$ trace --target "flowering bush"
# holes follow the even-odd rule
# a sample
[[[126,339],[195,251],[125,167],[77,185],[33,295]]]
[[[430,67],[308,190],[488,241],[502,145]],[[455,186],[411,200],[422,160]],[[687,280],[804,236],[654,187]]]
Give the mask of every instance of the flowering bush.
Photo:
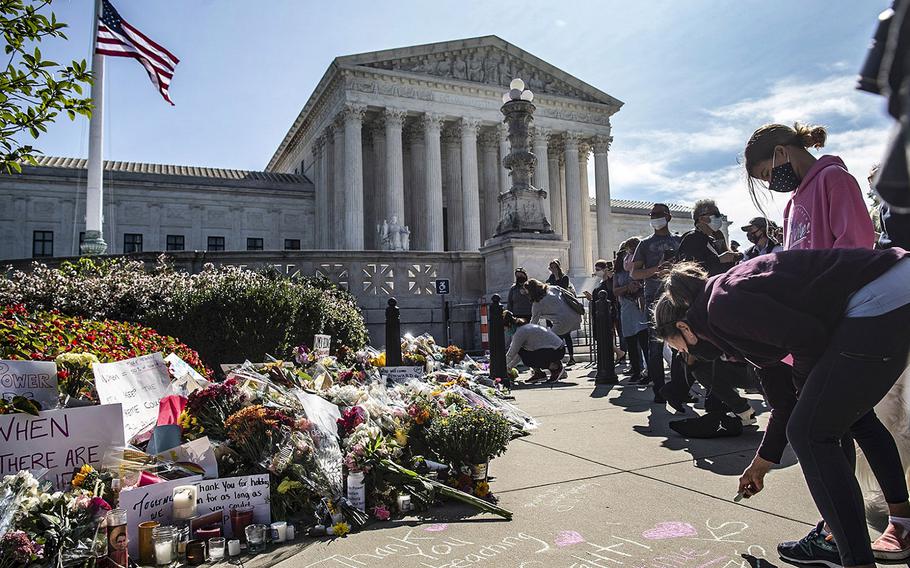
[[[74,396],[78,395],[95,400],[94,381],[90,368],[92,361],[111,362],[156,352],[168,353],[174,352],[203,375],[211,376],[211,371],[204,366],[196,352],[171,337],[159,335],[156,331],[140,325],[114,321],[98,321],[66,316],[51,312],[31,313],[19,304],[0,308],[0,359],[50,360],[59,360],[60,365],[59,376],[61,392]]]
[[[324,279],[287,278],[274,271],[255,272],[234,267],[214,267],[208,264],[200,274],[189,275],[175,270],[161,259],[150,271],[142,261],[120,259],[97,262],[84,258],[75,263],[65,263],[55,270],[35,263],[31,271],[16,271],[8,278],[0,278],[0,305],[24,304],[31,311],[57,310],[67,315],[141,323],[180,340],[194,348],[212,366],[246,360],[263,361],[266,354],[287,356],[293,347],[302,343],[311,344],[316,333],[332,335],[334,352],[360,349],[368,339],[363,318],[352,296]]]

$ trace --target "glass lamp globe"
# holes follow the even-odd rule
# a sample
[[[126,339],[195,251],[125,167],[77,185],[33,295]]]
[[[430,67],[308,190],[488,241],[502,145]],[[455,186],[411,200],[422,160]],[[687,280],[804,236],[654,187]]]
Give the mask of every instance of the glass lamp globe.
[[[510,94],[509,92],[505,92],[502,97],[502,102],[504,103],[508,103],[511,99]]]
[[[509,86],[511,90],[517,90],[521,91],[525,89],[525,84],[523,80],[519,78],[516,78],[511,81]]]
[[[520,99],[524,101],[530,102],[533,101],[534,96],[531,90],[524,90],[521,94]]]
[[[508,94],[512,101],[513,100],[519,100],[521,97],[521,91],[518,89],[511,89]]]

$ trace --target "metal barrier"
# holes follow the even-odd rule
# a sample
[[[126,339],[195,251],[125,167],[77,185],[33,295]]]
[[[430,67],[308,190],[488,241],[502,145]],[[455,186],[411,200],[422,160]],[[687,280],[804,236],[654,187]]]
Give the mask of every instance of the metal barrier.
[[[618,378],[615,372],[615,358],[613,348],[613,322],[610,307],[610,303],[606,290],[600,290],[595,301],[594,320],[594,334],[597,347],[597,354],[596,363],[597,367],[596,382],[614,384],[618,382]]]
[[[386,319],[385,323],[386,343],[386,366],[392,367],[402,365],[400,322],[400,312],[395,298],[390,298],[385,313]]]
[[[502,315],[503,317],[503,309],[500,296],[495,293],[490,300],[492,300],[489,311],[489,333],[490,355],[490,379],[499,379],[508,385],[512,385],[506,366],[505,336]]]

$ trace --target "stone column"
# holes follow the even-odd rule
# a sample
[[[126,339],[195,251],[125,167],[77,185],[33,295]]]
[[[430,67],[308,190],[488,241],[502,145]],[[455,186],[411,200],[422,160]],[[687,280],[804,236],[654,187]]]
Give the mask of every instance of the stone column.
[[[565,238],[564,226],[562,220],[564,209],[564,204],[561,180],[560,179],[560,170],[558,149],[554,148],[548,152],[546,160],[548,171],[548,193],[550,201],[550,221],[553,228],[554,232],[561,235]]]
[[[332,167],[333,177],[333,190],[332,207],[333,231],[332,248],[336,250],[344,249],[345,239],[345,222],[344,218],[345,212],[345,134],[343,121],[340,114],[333,127],[333,163]]]
[[[462,187],[463,228],[464,234],[463,248],[468,251],[475,252],[481,247],[481,240],[477,148],[477,138],[479,127],[479,121],[471,118],[461,118],[461,153]]]
[[[386,219],[385,208],[387,189],[386,178],[387,156],[387,148],[384,124],[384,120],[380,118],[371,125],[369,132],[369,136],[372,142],[372,191],[370,203],[372,213],[371,218],[373,226],[369,228],[375,233],[376,225]]]
[[[409,124],[404,133],[406,143],[409,149],[410,157],[409,161],[411,185],[410,189],[411,193],[408,200],[412,201],[412,215],[408,221],[408,225],[411,232],[411,250],[428,250],[427,235],[427,201],[426,182],[427,178],[426,159],[426,146],[422,124],[418,123]]]
[[[552,189],[549,183],[548,150],[549,140],[552,130],[544,128],[535,128],[533,142],[533,152],[537,158],[537,164],[533,174],[532,184],[535,188],[547,191],[547,197],[544,198],[544,212],[549,217],[551,216],[550,207],[551,200],[550,193]]]
[[[362,121],[365,110],[364,105],[352,104],[347,104],[343,112],[344,118],[344,227],[344,250],[364,250],[364,228],[363,217],[364,209],[363,196],[362,137]]]
[[[390,220],[393,216],[397,217],[400,225],[406,225],[404,194],[404,170],[403,161],[402,130],[403,120],[406,114],[404,110],[392,108],[386,108],[384,112],[385,124],[386,158],[385,176],[386,182],[385,216]]]
[[[500,192],[505,193],[511,189],[511,181],[509,169],[504,168],[503,161],[510,151],[508,136],[508,127],[504,124],[498,124],[498,130],[500,139],[499,144],[500,152],[499,150]]]
[[[443,208],[441,158],[441,135],[442,117],[437,114],[427,113],[423,118],[425,130],[426,179],[424,187],[426,202],[426,250],[440,252],[444,250],[443,221]]]
[[[500,136],[496,129],[488,129],[480,136],[482,185],[485,203],[483,212],[484,222],[484,238],[490,238],[495,235],[500,216],[499,191],[500,183],[499,170],[502,166],[498,159],[499,144]]]
[[[593,252],[591,228],[590,193],[588,170],[588,162],[591,149],[590,145],[587,141],[579,144],[579,173],[581,192],[581,216],[583,223],[584,246],[583,250],[584,256],[584,266],[585,274],[590,274],[593,270]]]
[[[323,155],[325,150],[325,139],[323,135],[318,135],[313,143],[312,150],[314,167],[313,172],[315,191],[315,235],[314,242],[315,248],[322,250],[328,249],[326,240],[330,225],[327,201],[329,195],[325,182]]]
[[[612,140],[612,136],[597,136],[594,140],[595,182],[596,204],[598,258],[611,259],[614,245],[611,241],[612,228],[610,223],[611,215],[611,204],[608,163],[608,153]]]
[[[567,226],[570,244],[569,253],[569,274],[573,276],[583,276],[585,272],[584,232],[584,224],[581,215],[581,184],[578,165],[580,160],[579,149],[579,134],[570,132],[565,134],[565,162]]]
[[[463,219],[462,196],[461,143],[460,124],[443,129],[442,135],[443,165],[443,185],[446,196],[447,214],[448,242],[449,250],[463,250],[464,234],[462,223]]]

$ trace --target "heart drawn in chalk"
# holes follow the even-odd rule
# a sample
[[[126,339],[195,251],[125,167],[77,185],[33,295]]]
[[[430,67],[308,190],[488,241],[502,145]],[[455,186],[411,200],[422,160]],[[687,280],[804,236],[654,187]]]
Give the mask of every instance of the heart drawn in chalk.
[[[434,525],[427,526],[424,530],[427,532],[441,532],[446,530],[448,526],[447,524],[432,524]]]
[[[684,537],[697,536],[697,531],[693,526],[687,523],[681,522],[663,522],[655,525],[654,527],[643,532],[642,536],[647,539],[656,540],[670,539]]]
[[[576,531],[561,531],[556,535],[555,544],[559,547],[569,546],[585,542],[584,538]]]

